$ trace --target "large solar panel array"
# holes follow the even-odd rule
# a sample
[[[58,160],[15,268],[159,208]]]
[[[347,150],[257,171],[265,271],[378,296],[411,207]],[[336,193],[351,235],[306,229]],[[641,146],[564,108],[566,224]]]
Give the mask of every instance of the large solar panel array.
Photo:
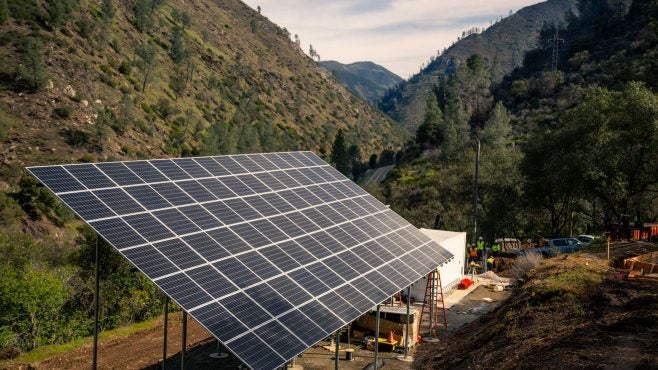
[[[278,367],[449,259],[453,256],[311,152],[276,153],[33,167],[27,169],[239,358],[253,369],[272,369]]]

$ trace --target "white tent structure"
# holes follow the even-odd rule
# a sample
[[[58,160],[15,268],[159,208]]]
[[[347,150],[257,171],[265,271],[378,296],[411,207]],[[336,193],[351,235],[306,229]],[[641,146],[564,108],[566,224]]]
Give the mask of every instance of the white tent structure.
[[[453,291],[464,276],[465,259],[466,232],[456,232],[421,228],[420,231],[437,243],[437,244],[453,254],[454,258],[445,263],[443,267],[440,268],[441,280],[444,294],[448,294]],[[412,284],[411,293],[411,297],[417,301],[423,300],[427,283],[426,276]]]

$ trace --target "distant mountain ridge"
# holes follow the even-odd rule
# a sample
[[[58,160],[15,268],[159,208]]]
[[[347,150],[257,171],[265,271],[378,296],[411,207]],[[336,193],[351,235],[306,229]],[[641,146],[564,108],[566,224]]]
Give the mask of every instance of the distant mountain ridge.
[[[420,72],[387,93],[382,99],[379,108],[404,127],[414,132],[422,121],[425,113],[425,105],[428,95],[438,84],[442,74],[452,72],[458,64],[464,61],[473,54],[478,54],[487,59],[495,81],[500,81],[504,75],[508,73],[521,64],[525,53],[535,47],[541,29],[545,23],[558,23],[564,21],[566,13],[573,9],[577,0],[550,0],[523,8],[486,29],[483,33],[470,35],[455,43]]]
[[[403,82],[402,78],[380,65],[369,61],[358,62],[347,64],[343,64],[336,61],[322,61],[319,64],[328,70],[342,83],[352,92],[373,104],[380,100],[388,90]]]

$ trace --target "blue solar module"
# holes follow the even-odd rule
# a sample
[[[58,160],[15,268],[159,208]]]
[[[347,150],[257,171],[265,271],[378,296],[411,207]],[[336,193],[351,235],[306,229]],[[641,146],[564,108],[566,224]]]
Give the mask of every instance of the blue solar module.
[[[282,153],[255,154],[32,167],[27,169],[155,283],[246,364],[253,369],[273,369],[278,367],[450,259],[452,255],[437,245],[411,225],[311,152]]]

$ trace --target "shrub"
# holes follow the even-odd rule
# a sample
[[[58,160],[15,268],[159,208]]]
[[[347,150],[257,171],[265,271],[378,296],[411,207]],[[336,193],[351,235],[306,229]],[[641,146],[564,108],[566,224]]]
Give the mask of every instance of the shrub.
[[[125,75],[129,75],[130,74],[132,69],[132,65],[127,61],[125,60],[121,62],[118,68],[118,70],[121,74]]]
[[[523,279],[529,271],[537,268],[543,261],[543,256],[539,253],[527,253],[522,256],[518,257],[515,261],[510,270],[510,276],[517,280]]]
[[[62,107],[57,107],[53,109],[53,116],[59,118],[69,118],[72,112],[72,108],[69,106],[60,106]]]

